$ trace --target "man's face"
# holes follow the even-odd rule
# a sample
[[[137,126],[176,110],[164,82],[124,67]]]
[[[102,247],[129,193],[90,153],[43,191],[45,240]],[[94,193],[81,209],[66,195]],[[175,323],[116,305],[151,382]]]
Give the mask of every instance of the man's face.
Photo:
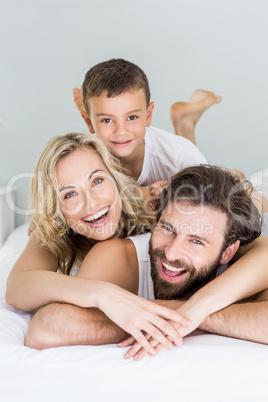
[[[89,99],[89,117],[87,114],[83,115],[91,133],[94,133],[103,140],[111,152],[119,158],[123,158],[131,156],[134,157],[143,153],[144,147],[144,139],[146,127],[151,124],[152,113],[154,105],[152,102],[147,108],[144,90],[138,90],[128,91],[116,96],[108,98],[105,94],[97,97],[93,97]]]
[[[211,208],[207,206],[194,206],[186,202],[173,202],[168,204],[161,217],[152,235],[149,247],[151,262],[151,273],[154,284],[155,294],[156,298],[169,299],[178,298],[195,289],[210,279],[221,263],[222,247],[223,249],[225,231],[227,223],[227,217],[225,213]]]

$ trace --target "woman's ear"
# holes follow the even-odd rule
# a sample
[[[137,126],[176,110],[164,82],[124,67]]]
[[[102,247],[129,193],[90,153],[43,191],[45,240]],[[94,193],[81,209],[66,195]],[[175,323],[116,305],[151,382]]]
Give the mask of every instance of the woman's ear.
[[[92,135],[93,133],[94,135],[95,131],[92,124],[91,119],[90,119],[88,114],[84,111],[81,111],[81,115],[83,118],[88,127],[89,130]]]
[[[240,245],[240,240],[237,240],[237,241],[226,248],[223,253],[220,261],[220,265],[221,263],[222,265],[227,263],[233,258],[237,251]]]

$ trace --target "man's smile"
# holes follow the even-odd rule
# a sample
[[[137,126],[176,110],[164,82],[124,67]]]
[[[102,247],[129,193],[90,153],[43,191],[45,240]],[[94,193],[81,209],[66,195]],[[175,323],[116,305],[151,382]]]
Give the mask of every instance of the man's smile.
[[[160,273],[163,278],[164,279],[168,281],[176,281],[180,280],[185,277],[185,276],[188,272],[185,268],[181,267],[175,267],[165,262],[164,262],[160,259],[159,258]]]

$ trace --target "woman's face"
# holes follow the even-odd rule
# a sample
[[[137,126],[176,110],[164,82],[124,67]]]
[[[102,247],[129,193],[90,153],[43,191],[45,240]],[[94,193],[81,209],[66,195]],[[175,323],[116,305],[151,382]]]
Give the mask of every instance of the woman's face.
[[[99,241],[107,239],[111,237],[116,233],[122,214],[122,202],[115,183],[99,155],[92,148],[81,147],[63,158],[56,164],[56,172],[59,189],[62,202],[61,206],[61,210],[66,219],[69,226],[76,232],[86,237]]]

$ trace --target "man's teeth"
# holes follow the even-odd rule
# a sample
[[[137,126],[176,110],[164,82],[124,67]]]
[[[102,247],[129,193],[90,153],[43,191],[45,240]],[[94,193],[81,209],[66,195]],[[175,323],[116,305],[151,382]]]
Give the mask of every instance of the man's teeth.
[[[165,263],[162,263],[165,269],[170,270],[168,271],[178,272],[185,271],[185,269],[181,268],[176,268],[169,265]]]
[[[109,209],[109,207],[107,207],[97,213],[93,215],[86,219],[86,220],[90,222],[99,218],[108,213]]]

